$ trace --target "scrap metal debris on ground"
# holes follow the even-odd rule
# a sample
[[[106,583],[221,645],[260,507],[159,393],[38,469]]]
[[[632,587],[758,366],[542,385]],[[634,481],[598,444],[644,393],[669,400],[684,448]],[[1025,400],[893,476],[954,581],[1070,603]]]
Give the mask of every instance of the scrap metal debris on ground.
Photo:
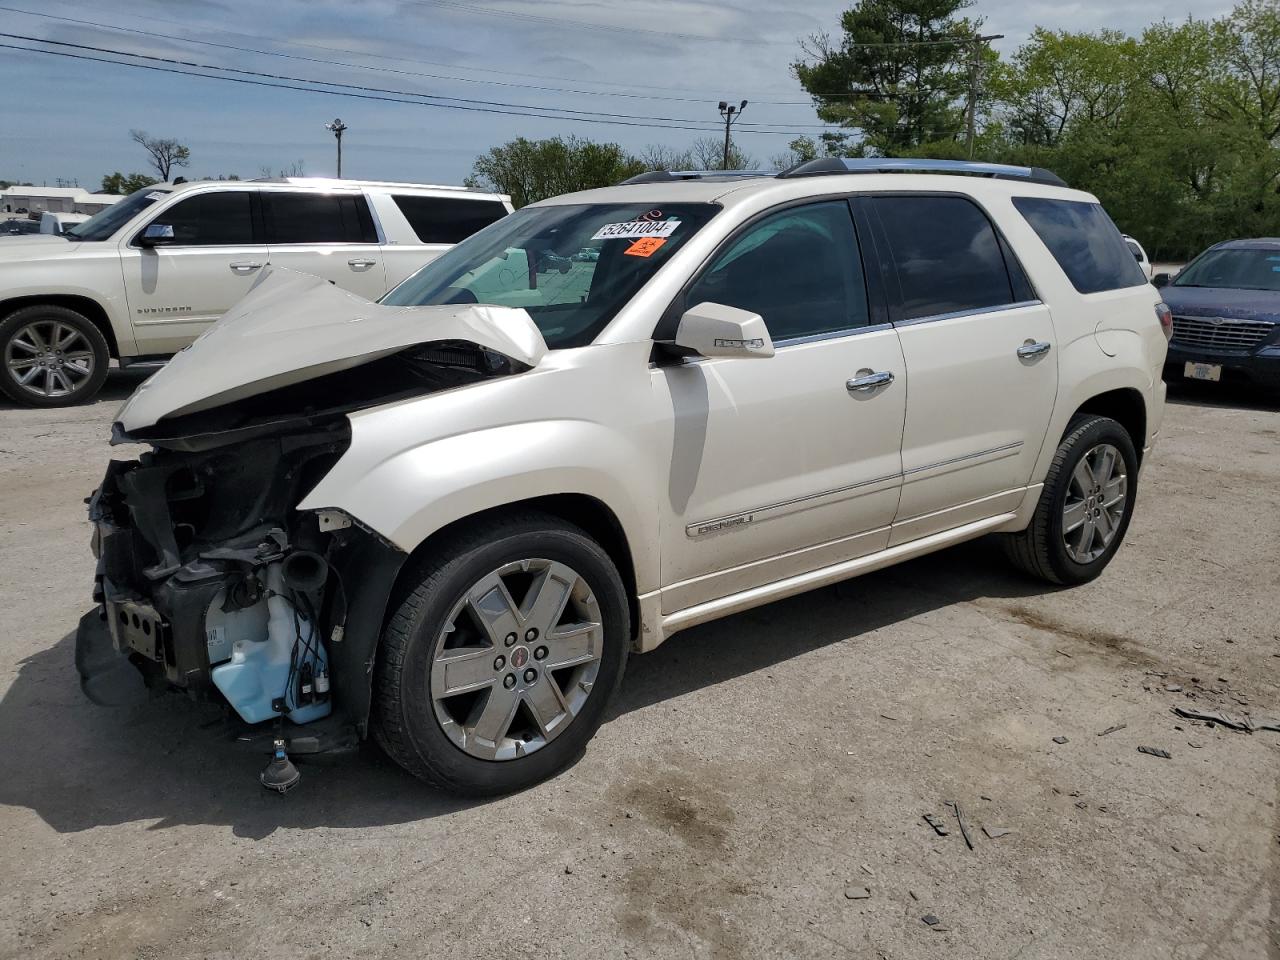
[[[923,817],[926,823],[934,829],[938,836],[949,836],[949,830],[943,820],[934,814],[924,814]]]
[[[957,820],[961,834],[967,847],[972,851],[974,847],[968,828],[968,825],[960,805],[955,801],[947,801],[946,805],[952,808]]]
[[[1192,707],[1175,706],[1171,708],[1173,713],[1181,718],[1201,721],[1211,724],[1219,724],[1228,728],[1250,733],[1259,730],[1267,730],[1280,732],[1280,718],[1272,717],[1253,717],[1246,715],[1235,715],[1216,710],[1200,709]]]
[[[1171,753],[1161,748],[1146,746],[1138,746],[1138,752],[1160,758],[1165,759],[1171,759]]]

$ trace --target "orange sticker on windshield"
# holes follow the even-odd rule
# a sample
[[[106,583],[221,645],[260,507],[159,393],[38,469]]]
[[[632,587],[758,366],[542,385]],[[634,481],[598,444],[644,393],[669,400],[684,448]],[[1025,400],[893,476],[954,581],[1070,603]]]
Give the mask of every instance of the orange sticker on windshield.
[[[648,257],[653,254],[665,244],[666,239],[659,237],[646,237],[635,240],[624,252],[627,255],[643,257]]]

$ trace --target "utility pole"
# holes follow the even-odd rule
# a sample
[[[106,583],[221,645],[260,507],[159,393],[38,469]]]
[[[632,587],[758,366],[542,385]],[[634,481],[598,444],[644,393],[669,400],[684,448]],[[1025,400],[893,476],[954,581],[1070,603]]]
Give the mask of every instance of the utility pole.
[[[725,134],[722,167],[725,171],[729,169],[730,141],[730,127],[738,119],[748,103],[744,98],[737,107],[721,100],[718,105],[721,118],[725,121]]]
[[[974,157],[975,143],[976,112],[980,89],[981,53],[986,44],[992,40],[1003,39],[1004,35],[976,35],[971,42],[971,55],[969,67],[969,90],[966,121],[966,139],[967,155],[970,160]]]
[[[337,178],[341,179],[342,175],[342,136],[344,131],[349,128],[342,122],[340,118],[336,118],[332,122],[325,123],[324,127],[334,133],[337,144]]]

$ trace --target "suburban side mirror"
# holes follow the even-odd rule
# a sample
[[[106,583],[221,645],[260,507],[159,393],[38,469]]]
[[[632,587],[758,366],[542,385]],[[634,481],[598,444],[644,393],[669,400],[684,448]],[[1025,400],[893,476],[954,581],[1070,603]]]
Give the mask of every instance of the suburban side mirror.
[[[675,345],[702,357],[713,358],[724,357],[765,358],[774,356],[774,346],[763,319],[760,315],[734,307],[711,302],[704,302],[690,308],[682,315],[676,331]]]
[[[137,239],[138,245],[144,247],[153,247],[172,242],[175,237],[173,225],[157,223],[150,223]]]
[[[1162,288],[1169,285],[1172,279],[1170,273],[1158,273],[1153,276],[1151,282],[1156,288]]]

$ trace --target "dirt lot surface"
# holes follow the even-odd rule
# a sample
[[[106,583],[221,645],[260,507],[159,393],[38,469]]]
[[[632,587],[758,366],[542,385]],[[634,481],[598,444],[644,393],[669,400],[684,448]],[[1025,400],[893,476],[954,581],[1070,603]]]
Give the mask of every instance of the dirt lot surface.
[[[125,711],[94,707],[80,695],[73,667],[73,627],[86,608],[93,566],[82,500],[103,473],[109,418],[133,382],[117,375],[104,399],[89,407],[45,412],[0,408],[0,957],[466,957],[1249,958],[1280,957],[1280,854],[1277,803],[1280,733],[1242,734],[1176,719],[1174,704],[1280,716],[1280,405],[1199,393],[1169,406],[1164,436],[1143,476],[1137,514],[1126,544],[1100,581],[1058,592],[1016,577],[985,541],[690,631],[631,663],[619,704],[582,759],[563,776],[521,795],[473,804],[426,790],[370,748],[344,761],[305,765],[302,785],[283,799],[258,787],[259,758],[221,740],[209,712],[173,696]],[[964,810],[975,849],[967,850],[947,800]],[[920,819],[935,813],[951,830],[942,838]],[[1139,753],[1139,745],[1168,749],[1170,760]]]

